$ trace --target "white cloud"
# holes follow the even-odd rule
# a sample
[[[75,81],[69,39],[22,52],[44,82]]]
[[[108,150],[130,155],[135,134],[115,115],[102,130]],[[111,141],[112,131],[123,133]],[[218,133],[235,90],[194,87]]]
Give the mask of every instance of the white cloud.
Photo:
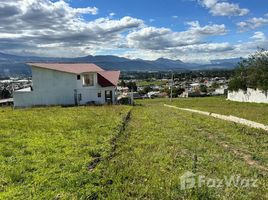
[[[268,47],[268,40],[264,33],[260,32],[255,32],[253,36],[248,39],[250,39],[252,40],[244,43],[243,43],[235,45],[235,49],[237,54],[243,54],[247,55],[255,51],[256,51],[257,48],[262,48],[267,49]]]
[[[219,0],[200,0],[200,3],[206,7],[208,8],[212,8],[218,1]]]
[[[208,25],[201,27],[198,21],[190,21],[192,22],[187,22],[188,25],[190,25],[189,31],[187,32],[190,32],[196,35],[205,35],[203,36],[210,35],[223,35],[227,33],[227,29],[224,24],[219,25],[217,24]]]
[[[190,45],[182,47],[176,48],[175,50],[177,51],[190,53],[207,52],[205,53],[209,52],[210,53],[221,52],[221,53],[225,51],[233,50],[233,46],[226,42],[224,43],[210,43],[198,44]]]
[[[90,14],[94,15],[98,14],[98,9],[95,7],[90,8],[92,7],[90,7],[86,7],[88,8],[77,8],[73,10],[75,14]]]
[[[261,17],[257,18],[255,17],[248,19],[248,20],[237,23],[237,25],[240,31],[245,31],[258,28],[259,27],[263,26],[268,24],[268,16],[265,15],[265,18]]]
[[[209,63],[210,60],[219,59],[234,58],[239,57],[246,57],[250,54],[257,50],[257,48],[261,48],[268,49],[268,40],[264,33],[260,32],[255,32],[253,36],[250,37],[248,42],[239,43],[235,44],[231,44],[227,42],[217,43],[201,43],[191,44],[169,48],[161,49],[157,50],[149,49],[135,49],[131,51],[127,51],[125,55],[137,58],[141,57],[149,59],[155,59],[161,57],[165,57],[173,59],[180,59],[186,62]]]
[[[249,9],[244,8],[240,8],[238,4],[237,4],[226,2],[222,0],[199,0],[200,4],[204,7],[208,9],[211,14],[215,16],[243,16],[249,13]]]
[[[262,42],[267,40],[265,34],[262,32],[255,32],[253,36],[250,38],[256,41],[258,41]]]
[[[267,39],[263,33],[257,32],[253,35],[248,43],[233,45],[226,42],[208,42],[211,36],[225,35],[228,31],[224,24],[216,24],[202,25],[197,21],[192,21],[185,23],[188,27],[183,31],[174,31],[169,28],[157,28],[146,25],[143,20],[127,16],[116,19],[112,13],[106,18],[98,18],[94,20],[88,21],[84,19],[84,15],[97,15],[98,9],[94,7],[80,8],[74,8],[62,0],[52,2],[48,0],[0,0],[0,51],[4,51],[8,53],[25,54],[29,54],[43,56],[80,56],[88,54],[99,54],[105,52],[118,52],[129,57],[133,57],[153,59],[160,57],[165,57],[177,59],[182,59],[186,61],[195,61],[242,56],[247,53],[251,52],[258,46],[263,47],[267,47]],[[206,6],[213,6],[219,1],[213,0],[206,0]]]
[[[89,52],[96,48],[103,47],[116,47],[123,37],[123,33],[135,28],[142,27],[144,22],[142,20],[126,16],[120,19],[99,18],[89,22],[84,20],[82,15],[86,14],[95,15],[97,12],[97,8],[93,7],[81,8],[73,8],[67,3],[62,0],[54,2],[47,0],[13,0],[2,2],[0,3],[0,30],[0,51],[12,52],[22,50],[25,52],[42,52],[43,48],[43,55],[51,54],[51,47],[63,49],[55,52],[54,56],[62,56],[62,52],[66,52],[63,56],[74,56],[70,49],[76,49],[76,55]]]
[[[223,35],[227,33],[227,30],[224,24],[220,25],[214,24],[201,27],[198,21],[194,21],[186,23],[190,26],[188,30],[181,32],[175,32],[170,29],[166,28],[145,27],[136,31],[131,32],[127,37],[128,46],[132,48],[137,48],[155,50],[163,50],[168,48],[172,48],[176,47],[189,45],[202,43],[202,39],[208,36],[219,35]]]

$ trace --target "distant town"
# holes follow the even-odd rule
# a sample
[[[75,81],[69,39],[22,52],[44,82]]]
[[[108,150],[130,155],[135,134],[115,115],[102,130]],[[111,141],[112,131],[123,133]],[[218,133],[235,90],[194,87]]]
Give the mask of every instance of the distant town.
[[[226,71],[199,71],[183,73],[175,72],[153,72],[143,73],[139,72],[127,73],[123,73],[119,85],[118,90],[123,96],[127,96],[129,92],[134,92],[134,98],[148,98],[167,97],[171,97],[171,93],[173,98],[182,97],[200,97],[218,95],[222,95],[227,94],[228,82],[231,75],[232,71],[228,70]]]

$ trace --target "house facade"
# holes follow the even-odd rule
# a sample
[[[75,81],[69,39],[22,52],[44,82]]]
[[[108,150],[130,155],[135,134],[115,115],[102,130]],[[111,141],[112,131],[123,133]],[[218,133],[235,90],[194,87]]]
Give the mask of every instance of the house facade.
[[[83,105],[91,103],[98,104],[114,104],[116,101],[116,86],[119,79],[120,71],[105,71],[96,65],[94,64],[76,64],[42,63],[28,63],[32,70],[32,87],[20,90],[14,91],[14,107],[26,107],[50,105]]]

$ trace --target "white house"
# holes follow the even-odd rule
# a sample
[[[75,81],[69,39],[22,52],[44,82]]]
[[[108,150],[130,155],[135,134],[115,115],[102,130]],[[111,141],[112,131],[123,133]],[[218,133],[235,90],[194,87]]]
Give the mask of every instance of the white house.
[[[43,63],[28,63],[32,70],[32,87],[20,90],[14,91],[14,107],[25,107],[49,105],[84,105],[90,103],[102,104],[109,103],[115,103],[116,99],[115,92],[120,73],[119,71],[105,71],[96,65],[94,64],[85,64]]]

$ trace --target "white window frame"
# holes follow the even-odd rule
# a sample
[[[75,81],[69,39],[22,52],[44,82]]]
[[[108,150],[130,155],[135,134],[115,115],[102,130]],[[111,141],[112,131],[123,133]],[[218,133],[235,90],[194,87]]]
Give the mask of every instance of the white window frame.
[[[83,77],[83,87],[91,87],[95,86],[95,78],[93,73],[88,73],[90,74],[84,74]],[[90,81],[88,82],[90,83],[86,83],[86,78],[89,78]]]

